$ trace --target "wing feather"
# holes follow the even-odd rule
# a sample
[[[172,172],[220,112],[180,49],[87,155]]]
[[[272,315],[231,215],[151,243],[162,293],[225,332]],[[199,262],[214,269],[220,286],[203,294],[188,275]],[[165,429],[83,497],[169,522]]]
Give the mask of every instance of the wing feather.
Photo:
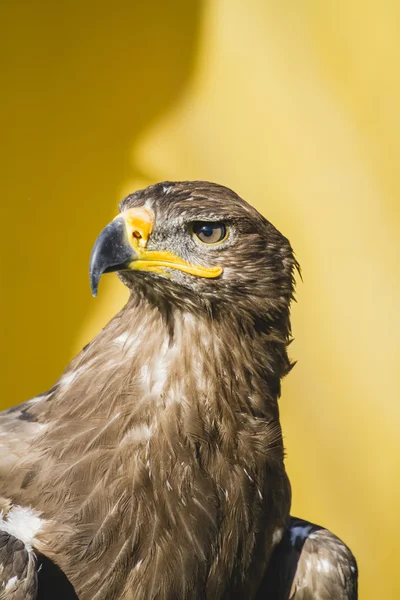
[[[356,561],[348,547],[336,536],[331,532],[310,522],[291,517],[289,525],[281,541],[275,550],[261,588],[256,600],[271,598],[275,600],[357,600],[358,594],[358,574]]]
[[[38,584],[36,558],[35,554],[30,547],[9,533],[4,531],[0,531],[0,600],[33,600],[37,598]]]

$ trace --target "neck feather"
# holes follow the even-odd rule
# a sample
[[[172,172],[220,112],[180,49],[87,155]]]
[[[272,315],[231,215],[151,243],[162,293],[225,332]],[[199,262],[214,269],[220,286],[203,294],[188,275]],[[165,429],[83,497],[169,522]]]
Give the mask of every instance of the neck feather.
[[[55,556],[84,597],[91,597],[93,590],[102,589],[107,597],[113,597],[111,574],[116,564],[127,570],[127,587],[143,586],[143,598],[150,597],[154,586],[167,590],[179,584],[164,573],[179,573],[180,561],[171,569],[152,570],[147,564],[156,549],[160,560],[170,564],[178,536],[186,563],[181,592],[175,597],[187,597],[186,582],[208,577],[209,597],[219,597],[212,586],[218,586],[219,560],[228,573],[250,568],[260,538],[254,536],[249,546],[248,530],[272,535],[264,515],[278,515],[275,522],[284,524],[288,514],[290,497],[284,473],[282,440],[277,401],[280,391],[280,379],[290,367],[286,352],[288,333],[279,323],[261,319],[200,315],[175,309],[161,311],[144,300],[132,297],[127,305],[71,364],[46,398],[31,405],[36,417],[47,427],[21,471],[24,480],[15,491],[15,497],[42,510],[50,524],[46,552]],[[52,527],[53,521],[71,526],[70,543],[59,545]],[[85,579],[81,573],[82,559],[90,560],[96,574]],[[235,537],[230,522],[221,520],[221,515],[235,507]],[[282,487],[282,496],[271,492]]]

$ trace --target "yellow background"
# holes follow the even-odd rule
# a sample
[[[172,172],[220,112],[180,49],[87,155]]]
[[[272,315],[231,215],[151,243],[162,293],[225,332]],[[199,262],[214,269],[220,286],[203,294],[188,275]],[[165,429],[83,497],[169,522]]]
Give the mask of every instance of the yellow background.
[[[166,179],[209,179],[228,185],[262,211],[291,240],[303,269],[304,281],[298,283],[298,303],[293,308],[294,343],[290,355],[299,362],[285,382],[281,404],[288,468],[294,489],[293,513],[332,528],[352,547],[360,566],[361,599],[400,599],[398,568],[400,493],[399,391],[400,125],[400,3],[393,0],[296,0],[172,0],[107,2],[63,2],[18,0],[4,3],[1,21],[2,58],[1,159],[1,406],[13,405],[50,387],[69,360],[117,310],[126,294],[114,275],[103,279],[98,300],[91,299],[87,274],[89,251],[98,232],[115,214],[118,199],[139,186]]]

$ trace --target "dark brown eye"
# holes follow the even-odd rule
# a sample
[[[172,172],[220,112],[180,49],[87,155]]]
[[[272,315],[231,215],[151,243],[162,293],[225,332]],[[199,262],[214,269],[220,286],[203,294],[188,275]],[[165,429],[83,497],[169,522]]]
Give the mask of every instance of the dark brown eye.
[[[217,244],[221,242],[226,239],[227,235],[227,228],[225,224],[221,222],[194,222],[192,229],[193,233],[202,243],[209,244]]]

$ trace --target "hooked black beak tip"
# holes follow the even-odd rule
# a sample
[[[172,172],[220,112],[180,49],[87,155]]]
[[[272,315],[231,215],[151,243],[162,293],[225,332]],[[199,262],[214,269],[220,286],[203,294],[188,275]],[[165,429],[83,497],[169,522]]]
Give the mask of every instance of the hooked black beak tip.
[[[89,270],[92,295],[96,298],[98,291],[99,282],[103,273],[116,271],[126,269],[131,261],[135,259],[135,252],[128,239],[125,224],[123,217],[119,217],[107,225],[99,235],[93,247],[90,260],[90,265]]]
[[[94,272],[90,272],[90,285],[93,298],[94,296],[95,298],[98,294],[98,287],[101,276],[102,275]]]

